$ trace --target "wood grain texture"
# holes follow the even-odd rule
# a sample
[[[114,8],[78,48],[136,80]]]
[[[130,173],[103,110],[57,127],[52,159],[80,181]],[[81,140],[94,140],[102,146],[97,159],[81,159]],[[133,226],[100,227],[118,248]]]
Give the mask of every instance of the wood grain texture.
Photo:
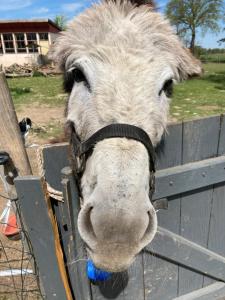
[[[47,181],[50,185],[53,188],[60,191],[62,190],[61,179],[61,172],[63,168],[70,165],[69,158],[69,148],[68,144],[64,143],[62,144],[48,145],[43,147],[43,155],[44,163],[43,167],[45,171],[45,177]]]
[[[177,296],[178,274],[178,266],[175,264],[145,252],[144,255],[144,268],[145,290],[145,294],[146,300],[172,299]],[[178,166],[182,163],[182,124],[176,124],[168,128],[168,134],[166,134],[160,146],[157,150],[158,161],[157,162],[157,170]],[[179,233],[180,215],[180,197],[178,194],[177,196],[168,198],[169,202],[169,209],[166,211],[160,211],[157,213],[159,226],[161,226],[176,233]],[[156,194],[159,189],[156,183]],[[160,246],[165,249],[164,243]]]
[[[212,188],[205,188],[205,190],[202,189],[196,192],[190,192],[182,196],[181,205],[181,216],[180,235],[193,242],[197,243],[203,247],[207,247],[208,237],[209,223],[211,211],[212,197]],[[183,164],[198,161],[217,156],[219,135],[220,131],[220,116],[216,116],[205,119],[197,120],[190,122],[184,123],[183,134]],[[181,267],[179,269],[179,296],[192,291],[203,287],[203,276]]]
[[[91,284],[93,300],[104,300],[108,299],[127,300],[137,300],[135,299],[144,300],[145,298],[145,291],[143,277],[144,274],[142,253],[137,256],[135,261],[132,265],[127,272],[113,274],[112,278],[108,281],[104,282],[100,282],[96,284]]]
[[[210,220],[209,224],[210,224],[208,235],[208,243],[207,248],[221,255],[225,256],[225,227],[224,223],[225,217],[225,183],[214,185],[213,192],[211,211]],[[221,124],[219,140],[218,147],[218,153],[219,157],[225,154],[225,119],[223,114],[221,117]],[[212,283],[213,281],[205,276],[203,285],[206,286]]]
[[[163,169],[177,166],[181,164],[182,154],[182,123],[177,123],[179,124],[174,124],[169,126],[161,141],[161,143],[157,146],[156,151],[157,160],[156,161],[156,169],[159,170]]]
[[[146,247],[146,251],[152,252],[154,254],[163,258],[168,261],[171,261],[175,263],[185,267],[193,272],[206,275],[215,279],[225,281],[225,258],[201,246],[167,230],[163,228],[159,227],[158,231],[155,238],[151,244]],[[162,247],[163,243],[166,246]]]
[[[225,156],[221,156],[214,158],[208,159],[186,164],[181,166],[177,166],[172,168],[166,169],[156,172],[156,190],[154,195],[153,200],[171,196],[182,193],[198,189],[222,182],[225,182]]]
[[[0,72],[0,126],[1,130],[0,147],[0,151],[5,151],[9,153],[12,160],[16,168],[19,175],[22,176],[30,175],[32,174],[30,165],[19,128],[18,121],[13,103],[5,76],[3,72]]]
[[[174,299],[175,300],[223,300],[225,299],[224,294],[225,296],[225,284],[221,282],[218,282],[201,289],[200,289],[185,295]]]
[[[59,265],[57,257],[60,255],[60,247],[56,246],[57,239],[54,232],[52,223],[48,213],[49,209],[46,199],[46,195],[43,189],[43,183],[40,177],[30,176],[16,179],[15,183],[22,211],[23,216],[33,248],[34,253],[40,273],[42,282],[47,299],[59,299],[66,300],[72,299],[69,293],[68,286],[65,289],[64,280],[65,272],[62,273],[61,264]]]
[[[71,274],[70,279],[74,294],[76,300],[80,299],[91,300],[90,282],[87,277],[86,270],[87,256],[84,244],[82,240],[78,231],[77,224],[78,215],[80,210],[80,203],[78,194],[77,189],[74,178],[73,173],[70,167],[65,167],[62,171],[62,178],[64,182],[64,193],[65,200],[64,204],[60,203],[61,206],[65,205],[64,209],[65,215],[63,219],[64,223],[68,226],[69,233],[69,239],[68,244],[64,243],[64,249],[68,256],[67,266],[70,274]]]
[[[225,114],[224,114],[222,115],[221,116],[220,131],[219,143],[218,148],[218,155],[224,155],[225,153]]]

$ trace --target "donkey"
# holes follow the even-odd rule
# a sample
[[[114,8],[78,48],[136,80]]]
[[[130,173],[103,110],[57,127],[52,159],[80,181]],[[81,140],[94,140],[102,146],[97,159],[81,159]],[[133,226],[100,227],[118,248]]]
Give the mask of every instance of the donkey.
[[[55,42],[50,54],[64,72],[64,86],[69,95],[66,111],[66,117],[74,126],[74,130],[81,141],[85,141],[100,129],[108,125],[117,123],[133,125],[144,130],[155,147],[159,143],[168,121],[169,104],[174,82],[183,80],[201,73],[201,65],[182,44],[174,33],[168,21],[155,10],[153,1],[109,0],[95,4],[73,20],[65,32],[62,32]],[[97,267],[107,271],[116,272],[126,270],[134,260],[136,255],[153,239],[157,229],[157,217],[156,212],[149,198],[150,163],[147,149],[141,142],[123,137],[104,139],[96,143],[91,155],[87,159],[80,183],[82,198],[81,208],[78,219],[78,227],[81,237],[87,246],[88,254]]]

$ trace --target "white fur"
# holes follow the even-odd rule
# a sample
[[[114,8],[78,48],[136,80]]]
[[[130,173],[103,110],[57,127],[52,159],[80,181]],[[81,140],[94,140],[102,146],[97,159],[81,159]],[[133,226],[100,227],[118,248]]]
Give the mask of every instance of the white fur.
[[[174,34],[168,22],[159,14],[144,6],[135,8],[127,1],[115,3],[101,3],[88,10],[73,21],[66,32],[61,34],[52,51],[52,57],[67,71],[79,64],[84,69],[91,88],[91,91],[82,83],[75,84],[69,99],[67,119],[73,121],[76,126],[76,130],[83,141],[99,129],[109,124],[116,123],[124,123],[138,126],[146,131],[155,146],[159,142],[166,127],[169,107],[169,100],[164,93],[158,95],[166,80],[172,79],[177,80],[202,72],[199,64],[182,45]],[[124,139],[108,139],[97,144],[92,155],[88,160],[85,172],[82,179],[82,188],[84,201],[78,221],[78,225],[81,236],[92,249],[90,254],[96,265],[108,270],[117,271],[127,268],[139,251],[152,240],[156,231],[157,223],[156,214],[148,197],[149,185],[149,159],[146,149],[142,144],[135,141]]]

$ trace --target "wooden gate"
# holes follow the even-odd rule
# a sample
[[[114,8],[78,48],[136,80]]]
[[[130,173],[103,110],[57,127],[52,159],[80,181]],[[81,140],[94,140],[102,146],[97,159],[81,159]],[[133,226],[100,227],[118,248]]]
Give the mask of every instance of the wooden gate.
[[[101,300],[106,299],[129,300],[164,300],[225,299],[225,130],[225,116],[217,116],[208,118],[176,124],[169,127],[168,132],[157,150],[158,157],[156,179],[156,191],[153,199],[169,198],[169,210],[158,212],[158,231],[152,243],[145,248],[128,271],[121,274],[115,274],[111,280],[103,283],[94,285],[86,278],[86,271],[85,250],[77,230],[76,223],[79,207],[75,182],[72,172],[68,165],[67,145],[59,145],[47,147],[43,150],[45,174],[46,181],[55,189],[63,191],[64,202],[57,202],[52,200],[60,234],[66,269],[69,279],[69,283],[74,297],[78,300]],[[15,182],[20,200],[23,214],[34,249],[36,258],[40,271],[47,299],[66,299],[62,292],[62,285],[53,250],[54,246],[53,241],[49,242],[51,229],[51,225],[43,220],[49,217],[45,211],[45,195],[41,178],[37,177],[21,177]],[[42,208],[42,216],[38,216],[37,206]],[[51,280],[51,275],[55,279],[49,284],[46,279]],[[39,218],[39,222],[34,222],[35,218]],[[46,235],[46,227],[50,229]]]

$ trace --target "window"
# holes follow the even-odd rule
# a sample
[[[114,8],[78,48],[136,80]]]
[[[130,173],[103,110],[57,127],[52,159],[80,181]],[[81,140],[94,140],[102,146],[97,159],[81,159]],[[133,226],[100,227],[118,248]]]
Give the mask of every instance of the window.
[[[25,38],[24,33],[16,33],[15,36],[16,42],[17,52],[20,53],[26,53],[26,51]]]
[[[5,52],[8,53],[15,53],[13,38],[13,36],[10,32],[10,34],[3,34],[3,38],[5,46]]]
[[[27,41],[28,45],[29,53],[33,53],[38,52],[38,48],[37,41],[36,33],[27,33]]]
[[[39,33],[39,37],[41,41],[48,41],[48,33]]]

